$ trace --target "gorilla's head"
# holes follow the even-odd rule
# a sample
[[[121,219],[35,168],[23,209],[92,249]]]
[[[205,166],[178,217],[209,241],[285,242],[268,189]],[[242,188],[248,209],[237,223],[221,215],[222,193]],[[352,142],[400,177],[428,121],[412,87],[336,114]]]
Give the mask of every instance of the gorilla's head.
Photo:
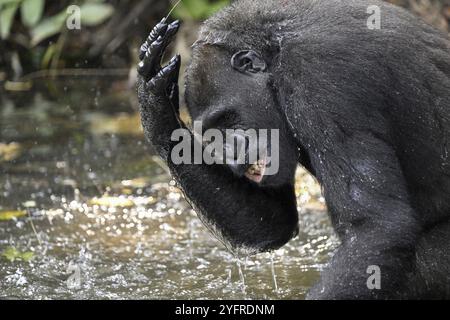
[[[263,186],[276,186],[292,184],[298,157],[298,151],[287,121],[278,103],[278,94],[273,77],[274,64],[277,58],[276,45],[272,43],[262,43],[258,41],[247,44],[240,42],[241,46],[232,40],[234,35],[216,30],[207,23],[203,28],[198,41],[194,44],[192,60],[186,75],[186,101],[191,116],[194,121],[201,121],[203,130],[214,128],[222,131],[225,137],[227,129],[240,129],[241,134],[236,132],[234,143],[242,141],[247,155],[245,162],[238,165],[227,162],[232,172],[239,176],[243,176]],[[248,132],[253,129],[258,135],[257,140],[247,138],[244,133]],[[247,156],[253,151],[259,155],[257,159]],[[267,131],[267,141],[262,137]],[[234,149],[238,149],[237,144]]]
[[[193,121],[201,121],[203,130],[214,128],[225,133],[226,129],[240,129],[244,132],[254,128],[258,133],[263,129],[278,133],[278,139],[269,138],[266,145],[259,148],[250,142],[244,145],[246,153],[257,148],[263,156],[240,165],[227,163],[230,176],[237,175],[245,183],[253,185],[254,193],[260,193],[258,203],[252,203],[250,197],[246,204],[247,208],[236,208],[240,211],[246,209],[248,213],[240,215],[241,220],[216,214],[208,222],[221,230],[228,243],[256,248],[258,252],[279,248],[292,238],[297,232],[298,219],[294,191],[294,178],[299,155],[299,150],[287,119],[278,101],[279,95],[274,77],[279,55],[278,44],[271,34],[265,34],[247,27],[232,25],[232,7],[223,11],[205,23],[193,48],[192,59],[186,75],[186,101],[189,112]],[[233,205],[233,200],[231,195],[224,195],[224,206]],[[235,134],[236,140],[246,140],[246,136]],[[277,166],[277,171],[267,174],[269,167]],[[255,216],[261,216],[256,220],[265,222],[255,223]],[[258,25],[263,26],[262,22],[254,22]],[[270,197],[278,199],[271,202]],[[241,30],[248,30],[244,35]]]

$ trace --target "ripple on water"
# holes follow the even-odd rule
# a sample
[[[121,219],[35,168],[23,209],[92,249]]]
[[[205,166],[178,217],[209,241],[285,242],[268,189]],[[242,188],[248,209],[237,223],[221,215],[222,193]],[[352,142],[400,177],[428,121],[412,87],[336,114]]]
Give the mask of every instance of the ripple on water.
[[[10,246],[20,250],[33,251],[34,257],[31,262],[0,260],[0,298],[77,299],[183,299],[244,298],[248,299],[303,298],[307,290],[318,277],[318,272],[326,262],[337,242],[328,221],[319,188],[313,179],[302,170],[298,172],[296,189],[300,218],[300,234],[282,248],[269,255],[265,254],[249,257],[238,265],[234,257],[215,239],[206,230],[156,159],[152,160],[142,136],[104,133],[100,130],[90,131],[89,111],[72,107],[73,117],[68,117],[58,109],[61,105],[44,102],[49,105],[41,109],[25,108],[0,117],[1,138],[11,141],[21,141],[23,149],[14,162],[2,163],[0,178],[0,210],[11,209],[26,210],[27,216],[7,221],[0,221],[0,251]],[[97,113],[103,109],[100,98],[94,107]],[[120,111],[131,112],[132,107]],[[36,117],[36,110],[44,110]]]

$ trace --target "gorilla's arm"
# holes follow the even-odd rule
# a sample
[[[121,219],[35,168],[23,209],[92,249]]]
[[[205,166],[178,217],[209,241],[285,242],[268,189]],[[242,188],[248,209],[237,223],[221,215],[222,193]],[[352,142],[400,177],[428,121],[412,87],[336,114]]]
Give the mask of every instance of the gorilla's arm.
[[[167,24],[164,19],[157,25],[141,48],[141,62],[139,66],[138,93],[142,122],[146,137],[165,161],[187,197],[205,222],[218,236],[233,247],[255,251],[261,251],[279,247],[290,239],[296,231],[298,219],[293,183],[276,188],[262,187],[244,178],[239,178],[223,165],[187,164],[175,165],[170,158],[170,153],[176,142],[170,140],[174,129],[185,128],[178,116],[178,73],[181,59],[176,55],[166,67],[160,68],[160,61],[163,52],[178,28],[178,23]],[[198,143],[189,131],[190,140],[192,144]],[[231,243],[226,240],[233,239]]]
[[[407,290],[404,286],[414,267],[415,247],[420,229],[413,210],[408,203],[408,195],[400,166],[392,149],[383,141],[369,133],[356,133],[343,142],[336,144],[332,150],[326,151],[320,157],[312,155],[312,166],[318,167],[319,160],[324,162],[323,170],[317,174],[322,183],[333,224],[341,239],[342,243],[332,259],[327,269],[322,274],[321,280],[310,292],[309,298],[333,299],[358,298],[399,298],[401,291],[404,295]],[[381,290],[375,289],[369,290],[367,286],[369,275],[366,270],[372,265],[379,266],[381,273]]]
[[[409,194],[410,190],[404,175],[403,164],[398,157],[396,146],[401,131],[392,119],[392,113],[411,112],[411,108],[401,107],[395,98],[389,99],[395,79],[391,71],[396,69],[391,60],[382,59],[382,53],[370,54],[367,45],[373,42],[344,37],[333,43],[333,34],[324,33],[318,41],[317,36],[305,37],[300,41],[285,42],[281,52],[286,62],[281,62],[277,84],[280,89],[279,100],[299,144],[305,150],[310,165],[323,188],[331,221],[342,242],[331,261],[329,267],[323,272],[321,281],[310,293],[309,298],[380,298],[399,297],[399,292],[406,293],[407,278],[414,268],[415,247],[421,232],[419,219],[411,204]],[[366,285],[368,277],[367,268],[371,265],[379,266],[381,271],[381,290],[369,290]]]
[[[399,292],[405,292],[406,279],[413,270],[415,246],[420,233],[420,224],[417,220],[417,216],[410,204],[407,185],[403,175],[403,171],[392,144],[390,124],[377,108],[378,101],[365,98],[364,82],[357,82],[358,88],[347,87],[346,79],[334,79],[343,73],[332,70],[320,78],[308,75],[308,82],[299,80],[295,75],[285,72],[280,97],[280,103],[291,122],[294,133],[305,150],[310,165],[323,188],[332,223],[342,242],[327,268],[322,274],[321,280],[311,291],[309,297],[314,299],[377,298],[399,297]],[[372,264],[381,268],[381,290],[369,290],[366,284],[370,275],[366,271]],[[345,95],[337,90],[348,90],[362,95],[362,97]],[[333,83],[339,83],[341,87],[333,87]]]
[[[174,177],[179,183],[187,198],[205,223],[226,245],[231,244],[234,249],[243,249],[242,253],[251,253],[279,248],[293,237],[297,231],[298,218],[295,195],[293,185],[286,185],[275,188],[262,187],[243,178],[237,178],[222,165],[173,165],[169,159],[168,164]]]

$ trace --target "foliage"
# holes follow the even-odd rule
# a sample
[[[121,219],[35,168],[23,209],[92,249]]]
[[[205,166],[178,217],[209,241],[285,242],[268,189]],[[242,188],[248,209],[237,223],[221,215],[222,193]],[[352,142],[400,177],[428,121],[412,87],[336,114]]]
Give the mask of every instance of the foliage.
[[[175,8],[173,12],[173,16],[178,19],[187,20],[192,20],[199,21],[203,20],[207,18],[216,12],[230,3],[230,0],[217,0],[213,2],[206,0],[182,0],[182,2]]]
[[[21,217],[26,216],[26,212],[24,211],[0,211],[0,221],[6,221],[14,219]]]
[[[22,252],[17,249],[13,247],[7,247],[1,254],[4,258],[10,262],[14,262],[15,260],[19,260],[27,262],[32,260],[34,257],[34,253],[30,251]]]
[[[17,13],[20,9],[20,22],[28,31],[31,36],[30,44],[33,46],[50,37],[62,32],[65,25],[65,22],[68,16],[67,7],[57,13],[50,16],[45,16],[44,11],[45,5],[49,6],[49,0],[0,0],[0,36],[3,41],[10,37],[12,27],[18,14]],[[112,5],[104,3],[104,0],[85,0],[80,2],[80,6],[81,26],[95,26],[101,24],[113,14],[114,10]]]
[[[0,42],[7,39],[8,42],[0,43],[0,59],[10,65],[6,71],[19,77],[30,70],[43,69],[56,69],[70,65],[74,61],[80,61],[84,55],[87,64],[86,57],[91,54],[88,47],[98,41],[98,37],[94,36],[97,29],[92,28],[100,25],[107,20],[114,14],[118,16],[123,14],[117,10],[125,10],[144,0],[132,0],[120,1],[122,5],[115,7],[111,4],[119,1],[97,0],[0,0]],[[229,4],[231,0],[182,0],[172,13],[172,17],[183,20],[196,21],[204,20],[221,8]],[[68,32],[74,25],[74,16],[78,16],[79,11],[79,26],[83,29],[89,27],[92,29],[82,33]],[[164,14],[166,9],[159,9],[161,12],[152,12],[152,15],[157,16]],[[168,0],[157,0],[165,3],[164,8],[168,7]],[[68,42],[70,40],[71,50],[65,51]],[[74,4],[80,9],[75,13],[72,9]],[[173,6],[178,0],[170,0]],[[108,27],[112,33],[116,29]],[[74,37],[81,41],[73,41]],[[16,63],[12,63],[14,58]]]
[[[20,144],[13,142],[7,144],[0,142],[0,163],[6,161],[12,161],[19,157],[21,153],[22,148]]]

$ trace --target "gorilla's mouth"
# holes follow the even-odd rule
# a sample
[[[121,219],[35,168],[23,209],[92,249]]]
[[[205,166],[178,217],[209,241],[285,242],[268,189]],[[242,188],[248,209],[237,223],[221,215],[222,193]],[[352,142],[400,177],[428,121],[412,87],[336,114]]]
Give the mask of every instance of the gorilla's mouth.
[[[260,183],[264,177],[264,175],[266,168],[266,160],[264,159],[260,159],[248,167],[247,172],[246,170],[245,175],[248,179],[253,181],[257,183]]]

